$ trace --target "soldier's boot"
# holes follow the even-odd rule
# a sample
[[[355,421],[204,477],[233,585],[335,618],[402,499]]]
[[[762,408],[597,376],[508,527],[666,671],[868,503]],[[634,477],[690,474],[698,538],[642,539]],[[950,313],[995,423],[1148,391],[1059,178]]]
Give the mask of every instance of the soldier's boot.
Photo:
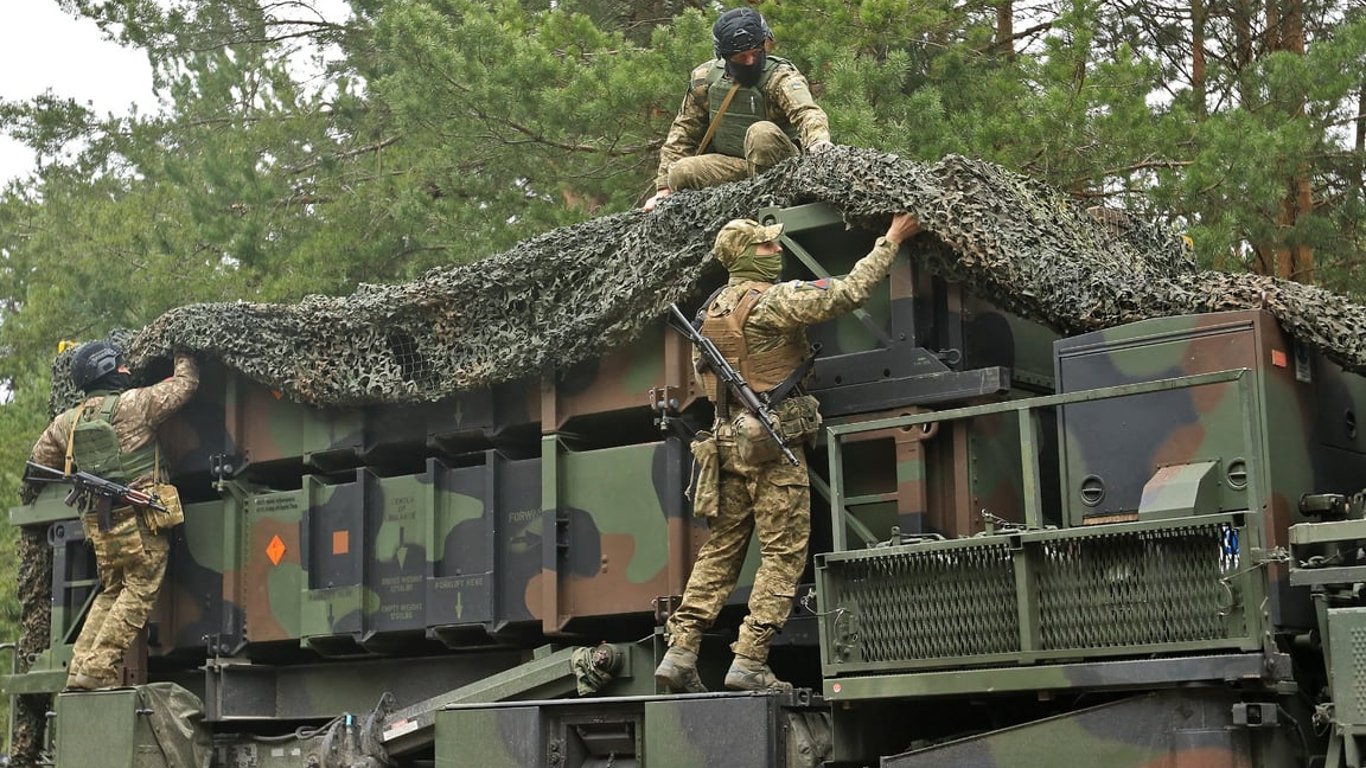
[[[110,687],[112,686],[100,678],[96,677],[80,672],[74,672],[68,677],[64,691],[92,691]]]
[[[697,656],[696,652],[674,646],[669,648],[654,674],[656,682],[671,693],[706,693],[707,689],[702,682],[696,668]]]
[[[726,689],[741,691],[767,691],[790,692],[794,689],[791,684],[778,679],[766,663],[740,656],[736,656],[726,675],[724,683]]]

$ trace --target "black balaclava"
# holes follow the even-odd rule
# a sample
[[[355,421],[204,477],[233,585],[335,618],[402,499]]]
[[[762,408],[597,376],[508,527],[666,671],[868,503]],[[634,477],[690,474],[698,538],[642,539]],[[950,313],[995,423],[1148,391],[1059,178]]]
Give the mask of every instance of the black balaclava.
[[[761,48],[759,53],[752,64],[746,66],[727,61],[725,66],[727,73],[741,85],[745,87],[752,87],[757,85],[762,75],[766,62],[766,52]]]
[[[116,371],[105,375],[90,385],[89,391],[122,392],[130,388],[132,384],[132,379],[129,373]]]
[[[770,29],[760,13],[751,8],[738,8],[726,12],[719,17],[713,27],[714,54],[725,61],[726,72],[743,86],[751,87],[757,84],[762,75],[766,60],[765,42],[773,37]],[[756,49],[760,52],[754,63],[747,66],[734,64],[727,59],[733,54]]]

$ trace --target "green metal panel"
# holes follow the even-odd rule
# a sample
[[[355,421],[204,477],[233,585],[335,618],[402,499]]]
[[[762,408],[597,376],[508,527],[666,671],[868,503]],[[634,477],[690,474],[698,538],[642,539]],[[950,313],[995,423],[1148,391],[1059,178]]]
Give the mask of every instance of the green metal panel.
[[[466,768],[474,765],[483,768],[524,768],[543,764],[542,751],[543,747],[542,720],[537,709],[510,709],[441,711],[436,714],[436,767],[441,768]]]
[[[61,520],[74,520],[78,518],[77,511],[66,505],[64,500],[70,487],[64,484],[49,484],[40,493],[37,499],[31,504],[9,508],[9,520],[12,525],[19,526],[45,524]]]
[[[56,701],[56,764],[62,768],[155,768],[164,764],[158,751],[152,753],[138,748],[147,742],[141,738],[147,735],[138,715],[136,693],[132,688],[93,693],[60,694]],[[154,754],[157,762],[144,762]]]
[[[1217,511],[1219,506],[1220,469],[1222,462],[1217,460],[1196,462],[1165,467],[1158,470],[1144,487],[1138,510],[1140,519],[1145,520],[1194,515]]]
[[[1366,608],[1328,609],[1329,646],[1331,650],[1330,668],[1335,722],[1347,727],[1366,727]]]

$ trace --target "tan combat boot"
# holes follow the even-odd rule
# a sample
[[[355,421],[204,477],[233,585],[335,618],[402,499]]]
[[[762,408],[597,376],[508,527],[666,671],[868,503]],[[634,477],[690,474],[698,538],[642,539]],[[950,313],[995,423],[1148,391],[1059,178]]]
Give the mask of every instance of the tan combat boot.
[[[697,656],[696,652],[674,646],[669,648],[654,674],[657,684],[672,693],[706,693],[707,689],[701,681],[696,668]]]
[[[741,656],[736,656],[725,678],[724,685],[728,690],[749,691],[767,691],[790,692],[794,689],[791,684],[777,678],[767,664]]]
[[[92,691],[110,687],[106,682],[98,678],[79,672],[74,672],[68,677],[64,691]]]

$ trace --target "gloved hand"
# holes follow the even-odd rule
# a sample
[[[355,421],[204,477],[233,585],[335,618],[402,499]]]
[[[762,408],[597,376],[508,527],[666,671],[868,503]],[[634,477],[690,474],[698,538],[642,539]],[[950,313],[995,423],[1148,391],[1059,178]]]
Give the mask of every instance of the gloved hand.
[[[812,142],[808,148],[808,153],[812,155],[818,155],[830,150],[834,146],[833,141],[823,139]]]

